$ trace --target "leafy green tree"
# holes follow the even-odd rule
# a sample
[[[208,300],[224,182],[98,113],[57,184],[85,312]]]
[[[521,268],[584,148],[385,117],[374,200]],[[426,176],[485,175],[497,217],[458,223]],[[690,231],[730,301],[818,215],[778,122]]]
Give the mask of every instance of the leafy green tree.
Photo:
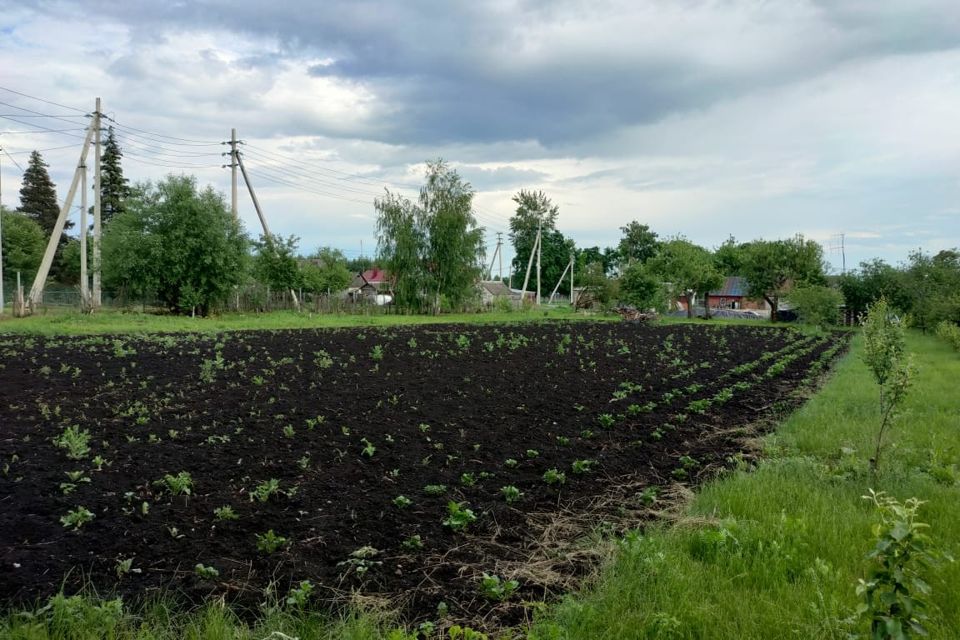
[[[29,217],[3,208],[0,212],[2,216],[2,233],[3,267],[4,278],[10,280],[15,279],[17,271],[21,272],[23,281],[28,283],[35,275],[42,259],[47,242],[42,229],[39,224]]]
[[[806,284],[822,285],[826,283],[825,270],[822,247],[814,241],[805,239],[801,234],[786,240],[765,241],[761,240],[752,242],[746,247],[742,268],[742,274],[747,280],[749,297],[765,299],[771,308],[771,320],[775,322],[781,300],[787,292],[789,288]]]
[[[103,245],[105,283],[110,287],[122,288],[132,295],[145,296],[155,294],[159,302],[174,312],[208,314],[213,306],[224,301],[233,289],[242,282],[247,270],[249,241],[242,228],[229,211],[222,196],[209,188],[199,191],[195,177],[169,176],[157,184],[147,183],[136,188],[127,203],[127,210],[119,214],[105,231]]]
[[[660,244],[657,234],[650,230],[649,226],[633,221],[621,228],[623,235],[617,249],[621,260],[625,263],[635,261],[643,263],[652,258],[657,254]]]
[[[354,274],[348,267],[348,262],[341,250],[329,247],[321,247],[307,258],[301,266],[301,271],[304,289],[313,293],[323,294],[330,293],[338,293],[348,286]]]
[[[473,188],[442,161],[428,163],[425,184],[416,203],[388,191],[384,197],[376,200],[378,252],[381,263],[394,280],[394,301],[399,307],[413,311],[431,310],[436,313],[444,307],[458,308],[477,296],[476,283],[482,274],[484,249],[482,232],[472,212]]]
[[[738,243],[733,236],[729,236],[720,246],[716,248],[713,254],[715,263],[718,270],[723,276],[739,276],[742,272],[747,244]]]
[[[346,265],[348,270],[353,274],[357,274],[374,267],[375,263],[373,259],[369,257],[359,257],[348,260]]]
[[[586,269],[588,265],[595,264],[601,265],[604,275],[609,276],[615,272],[620,259],[618,251],[615,248],[607,247],[602,250],[597,246],[575,250],[575,267],[578,272],[582,272]]]
[[[24,173],[20,191],[20,207],[16,210],[39,224],[45,235],[49,238],[53,231],[60,212],[60,207],[57,200],[56,190],[47,170],[49,166],[38,151],[32,151],[27,168]],[[67,219],[64,230],[72,228],[73,223]]]
[[[904,276],[904,281],[910,303],[910,314],[915,324],[925,332],[941,321],[946,320],[956,322],[960,321],[960,251],[955,249],[941,251],[932,255],[919,250],[910,253]]]
[[[261,236],[260,240],[255,243],[255,255],[253,261],[253,274],[256,280],[276,291],[287,291],[291,289],[297,289],[301,284],[301,275],[297,258],[297,247],[300,240],[292,235],[287,238],[272,236]]]
[[[538,227],[542,229],[543,248],[546,248],[548,241],[544,239],[556,230],[556,223],[559,213],[559,207],[541,191],[529,191],[521,189],[512,199],[517,205],[515,213],[509,220],[509,237],[514,248],[514,257],[511,264],[514,282],[523,283],[532,250],[534,248]],[[547,263],[541,256],[543,279],[549,281],[546,275],[547,270],[553,272],[553,265]],[[570,256],[566,256],[562,261],[561,272]]]
[[[666,299],[664,293],[662,281],[647,265],[635,260],[629,264],[619,278],[619,297],[622,302],[633,306],[644,311],[651,309],[662,311],[666,308]]]
[[[617,295],[618,283],[607,275],[601,262],[592,262],[578,269],[575,286],[582,290],[581,294],[577,301],[577,308],[585,308],[591,306],[595,303],[605,306],[611,303]]]
[[[872,303],[884,297],[892,307],[904,312],[909,310],[912,303],[907,286],[907,280],[904,273],[880,259],[861,262],[857,270],[843,275],[839,278],[839,285],[848,309],[858,317],[863,314]]]
[[[828,286],[804,284],[796,287],[789,292],[787,298],[797,311],[799,319],[802,323],[820,327],[826,327],[836,324],[839,316],[839,309],[844,300],[842,294],[836,289]]]
[[[723,276],[716,268],[713,258],[709,251],[681,237],[677,237],[662,243],[658,254],[647,263],[653,272],[659,275],[664,281],[669,282],[675,295],[683,296],[686,300],[688,317],[693,317],[693,293],[701,296],[704,301],[705,312],[709,318],[709,307],[707,297],[710,290],[715,289],[723,283]]]
[[[81,273],[81,260],[80,239],[71,237],[64,246],[60,256],[58,273],[59,280],[64,284],[79,285]],[[87,258],[88,270],[92,265],[92,247],[93,239],[92,235],[88,234],[87,243]]]
[[[105,227],[115,216],[123,212],[125,208],[125,202],[130,194],[129,181],[124,177],[121,162],[123,155],[122,151],[116,139],[114,128],[110,126],[107,131],[103,153],[101,157],[101,179],[100,183],[101,203],[101,221]]]

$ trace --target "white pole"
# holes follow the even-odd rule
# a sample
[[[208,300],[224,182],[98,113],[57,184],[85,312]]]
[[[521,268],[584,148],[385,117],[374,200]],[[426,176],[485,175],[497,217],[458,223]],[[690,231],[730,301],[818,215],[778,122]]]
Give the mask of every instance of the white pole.
[[[537,251],[539,240],[539,233],[535,240],[534,246],[531,249],[522,289],[521,298],[521,304],[526,298],[526,290],[528,285],[535,252]]]
[[[3,253],[2,242],[3,238],[2,229],[2,163],[0,163],[0,315],[3,315],[5,303],[4,296],[3,267]],[[0,152],[2,152],[2,147],[0,147]]]
[[[231,167],[231,210],[235,220],[238,216],[238,175],[237,170],[238,166],[237,159],[237,143],[236,128],[231,129],[230,151]]]
[[[81,305],[85,310],[89,303],[89,287],[87,267],[87,168],[85,163],[81,163],[79,168],[81,179],[80,185],[81,195],[80,238],[80,273]]]
[[[53,230],[39,268],[30,291],[29,298],[30,304],[34,308],[42,302],[44,286],[61,236],[62,236],[65,223],[78,187],[80,171],[79,166],[84,164],[94,130],[94,123],[91,123],[82,146],[80,159],[74,173],[73,180]],[[94,268],[96,269],[98,256],[95,236],[94,252]]]
[[[93,293],[92,308],[99,308],[102,304],[101,281],[101,235],[102,231],[101,220],[101,99],[97,97],[93,123],[95,138],[94,210],[93,264]]]
[[[541,270],[542,226],[542,218],[538,223],[537,248],[537,294],[536,303],[539,307],[541,303]]]

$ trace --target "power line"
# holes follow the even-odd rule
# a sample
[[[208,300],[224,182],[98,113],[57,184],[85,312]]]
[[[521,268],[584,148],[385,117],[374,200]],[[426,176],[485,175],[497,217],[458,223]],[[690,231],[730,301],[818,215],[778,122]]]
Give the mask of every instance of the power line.
[[[15,158],[14,158],[7,152],[5,148],[1,147],[0,148],[3,152],[13,163],[21,172],[25,171],[21,165],[17,162]]]
[[[84,110],[69,106],[60,104],[55,102],[20,92],[6,87],[0,86],[0,89],[8,92],[35,100],[58,107],[83,113],[85,113]]]
[[[0,116],[5,119],[26,126],[33,126],[46,132],[57,133],[71,137],[83,139],[84,137],[79,135],[68,133],[58,130],[53,129],[32,123],[23,122],[15,118],[8,116]]]
[[[75,144],[74,144],[55,147],[41,149],[29,150],[14,151],[12,155],[21,155],[33,153],[34,150],[40,153],[57,150],[68,149],[74,149],[78,146]]]

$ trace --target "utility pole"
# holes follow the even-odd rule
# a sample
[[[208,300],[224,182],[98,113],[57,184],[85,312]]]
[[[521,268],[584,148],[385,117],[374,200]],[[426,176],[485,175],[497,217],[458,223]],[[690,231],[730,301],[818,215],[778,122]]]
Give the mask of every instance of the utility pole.
[[[41,303],[45,284],[60,239],[79,184],[80,172],[79,167],[84,164],[94,133],[99,127],[99,120],[96,113],[88,128],[81,150],[81,154],[70,188],[52,232],[46,249],[29,294],[29,304],[33,310]],[[96,174],[95,225],[94,248],[94,297],[99,293],[99,238],[97,234],[99,230],[99,166]]]
[[[237,170],[238,166],[237,157],[237,142],[236,128],[231,128],[230,151],[231,183],[231,211],[235,221],[238,217],[238,175]]]
[[[845,233],[840,234],[841,245],[842,267],[842,274],[845,275]]]
[[[540,237],[538,232],[534,245],[531,249],[531,252],[529,258],[521,293],[521,304],[526,298],[526,294],[535,252],[539,249],[538,248]]]
[[[542,242],[542,219],[538,221],[537,244],[537,292],[536,303],[539,307],[541,303],[541,258],[542,250],[541,252]]]
[[[81,199],[80,232],[80,268],[81,308],[86,311],[90,305],[90,292],[87,268],[87,214],[87,168],[85,162],[81,162],[78,168],[80,172],[81,179],[80,183]]]
[[[499,252],[499,265],[498,278],[502,283],[503,258],[503,254],[501,249]],[[502,232],[497,232],[497,235],[498,251],[502,245]]]
[[[501,251],[501,239],[502,234],[498,231],[497,245],[489,267],[487,273],[487,279],[488,281],[492,279],[492,270],[493,266],[496,261],[497,257]],[[501,257],[500,263],[501,265],[501,281],[502,279],[502,255]]]
[[[0,155],[0,315],[3,315],[5,306],[3,272],[3,256],[2,241],[3,237],[2,228],[2,155]],[[4,153],[3,152],[2,146],[0,146],[0,154]]]
[[[573,263],[571,254],[571,258],[566,266],[550,296],[549,301],[552,304],[554,298],[558,291],[560,286],[565,278],[568,270],[572,269]]]
[[[575,258],[575,253],[571,253],[570,264],[570,297],[571,305],[575,310],[576,306],[574,295],[574,280]]]
[[[262,227],[266,241],[269,243],[273,243],[273,237],[268,227],[266,220],[242,159],[242,154],[235,152],[235,158],[247,187]],[[291,287],[290,292],[295,308],[300,310],[300,304],[299,299],[295,291]]]
[[[102,230],[101,209],[102,205],[101,198],[101,99],[97,96],[92,124],[94,135],[95,145],[94,160],[95,164],[94,171],[94,226],[93,249],[93,285],[91,309],[99,309],[102,303],[101,280],[101,248]]]

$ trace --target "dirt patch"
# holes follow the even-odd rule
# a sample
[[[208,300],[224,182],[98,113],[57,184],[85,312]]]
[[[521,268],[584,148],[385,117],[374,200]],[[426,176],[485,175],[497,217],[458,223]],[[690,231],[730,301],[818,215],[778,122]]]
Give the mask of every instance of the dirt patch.
[[[521,601],[550,598],[593,570],[602,551],[596,544],[581,544],[584,533],[644,520],[670,486],[693,483],[725,465],[764,420],[799,402],[793,391],[819,374],[846,344],[843,335],[813,337],[773,327],[695,326],[640,327],[629,324],[546,323],[526,326],[441,326],[398,328],[70,338],[0,337],[0,600],[13,605],[91,582],[99,591],[137,597],[172,586],[194,600],[217,594],[244,604],[257,605],[270,585],[281,598],[302,579],[315,584],[314,598],[339,604],[356,595],[390,599],[412,620],[431,618],[442,601],[455,616],[506,626],[523,621]],[[519,589],[500,603],[480,586],[483,571],[519,583]],[[69,457],[63,434],[74,426],[89,450]],[[457,531],[449,503],[469,509],[477,519]],[[60,522],[82,508],[92,516],[75,529]],[[270,530],[285,540],[269,552],[263,537]],[[177,494],[179,473],[189,473],[189,493]],[[209,568],[206,578],[194,570],[197,563]]]

